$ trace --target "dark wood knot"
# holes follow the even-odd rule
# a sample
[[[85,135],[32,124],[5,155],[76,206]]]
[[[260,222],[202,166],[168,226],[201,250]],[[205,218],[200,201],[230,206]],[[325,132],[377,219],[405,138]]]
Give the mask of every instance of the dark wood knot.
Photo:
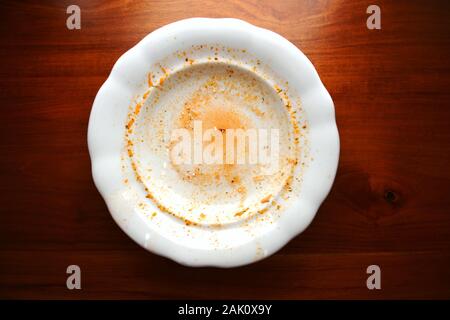
[[[385,190],[384,194],[384,198],[388,203],[392,204],[396,203],[398,199],[398,195],[394,191],[390,190]]]

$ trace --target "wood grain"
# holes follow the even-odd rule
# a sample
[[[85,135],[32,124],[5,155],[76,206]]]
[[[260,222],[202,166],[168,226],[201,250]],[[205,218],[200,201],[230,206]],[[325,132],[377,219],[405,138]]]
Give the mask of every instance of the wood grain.
[[[81,8],[82,30],[70,31],[65,27],[66,9],[72,2],[56,1],[1,1],[0,86],[1,115],[0,138],[0,298],[285,298],[450,298],[450,61],[450,4],[445,1],[375,1],[382,9],[382,30],[366,29],[366,8],[374,1],[236,1],[204,1],[182,0],[160,1],[76,1]],[[86,140],[88,118],[94,97],[118,57],[151,31],[169,22],[193,16],[237,17],[279,33],[297,45],[312,61],[334,100],[341,141],[340,163],[334,187],[310,227],[277,254],[257,264],[230,270],[208,268],[192,269],[148,253],[137,246],[115,225],[92,181]],[[82,290],[70,291],[65,288],[66,266],[77,263],[82,269]],[[376,263],[382,268],[382,291],[369,291],[366,287],[366,267]]]

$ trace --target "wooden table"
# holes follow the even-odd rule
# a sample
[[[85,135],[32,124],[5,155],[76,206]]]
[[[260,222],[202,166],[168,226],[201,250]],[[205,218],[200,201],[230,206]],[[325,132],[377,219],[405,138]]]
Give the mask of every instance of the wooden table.
[[[1,1],[0,82],[1,115],[0,138],[0,298],[277,298],[450,298],[450,6],[448,1],[240,1],[190,0],[154,1],[74,1],[81,9],[81,30],[66,29],[67,7],[72,1]],[[340,163],[334,186],[310,227],[274,256],[253,265],[235,269],[187,268],[143,250],[125,235],[113,221],[92,180],[86,140],[88,119],[94,97],[118,57],[151,31],[169,22],[192,16],[237,17],[279,33],[297,45],[312,61],[334,100],[341,141]],[[67,290],[66,285],[66,267],[72,264],[80,265],[82,272],[82,290]],[[382,290],[367,290],[366,267],[373,264],[381,266]],[[382,30],[368,30],[366,9],[371,3],[381,6]]]

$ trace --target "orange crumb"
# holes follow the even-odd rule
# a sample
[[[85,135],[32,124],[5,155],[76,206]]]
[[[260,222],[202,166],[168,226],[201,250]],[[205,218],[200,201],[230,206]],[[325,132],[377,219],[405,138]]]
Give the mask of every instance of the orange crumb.
[[[138,114],[139,114],[141,107],[142,106],[141,103],[138,103],[136,106],[134,113],[137,115]]]
[[[265,203],[269,202],[270,198],[271,198],[271,194],[268,195],[262,199],[261,198],[261,203]]]
[[[148,73],[148,85],[149,87],[153,87],[154,86],[152,80],[152,74],[150,73]]]
[[[129,129],[130,129],[134,122],[135,121],[134,118],[131,118],[129,122],[127,123],[126,128]]]

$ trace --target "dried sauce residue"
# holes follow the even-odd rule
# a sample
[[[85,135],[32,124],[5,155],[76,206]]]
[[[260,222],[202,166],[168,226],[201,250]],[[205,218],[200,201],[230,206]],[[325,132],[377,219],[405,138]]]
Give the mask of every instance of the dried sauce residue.
[[[162,90],[170,74],[170,70],[160,65],[162,74],[156,84],[153,80],[156,76],[153,72],[147,74],[147,83],[149,88],[142,96],[142,101],[135,104],[128,115],[128,119],[125,126],[126,152],[131,163],[131,167],[138,182],[142,183],[147,197],[159,210],[182,220],[186,226],[197,226],[198,222],[184,218],[183,213],[174,212],[166,206],[162,205],[153,195],[151,190],[143,182],[144,178],[139,172],[139,163],[135,158],[133,138],[134,129],[144,103],[149,97],[152,89]],[[220,131],[230,128],[244,128],[248,125],[244,114],[235,114],[229,109],[206,111],[198,110],[198,105],[209,105],[211,97],[207,95],[202,95],[200,90],[196,96],[195,92],[191,101],[185,105],[179,119],[181,127],[190,128],[194,119],[201,119],[207,127],[214,127]],[[190,181],[195,181],[203,177],[209,183],[214,180],[219,181],[222,177],[226,177],[228,182],[235,187],[236,192],[242,195],[241,200],[243,204],[247,194],[247,189],[242,183],[240,175],[229,166],[224,166],[224,171],[214,171],[206,175],[198,170],[184,177]],[[292,105],[287,91],[276,84],[272,87],[280,97],[289,115],[294,134],[293,143],[298,151],[293,154],[300,154],[299,149],[301,132],[298,124],[297,111]],[[259,101],[264,102],[265,97],[245,93],[241,98],[248,103],[251,111],[258,117],[271,117],[252,103]],[[282,206],[273,200],[277,195],[268,194],[258,201],[266,206],[256,211],[261,215],[267,212],[273,208],[279,210]],[[298,157],[288,159],[291,169],[285,180],[283,190],[289,193],[293,191],[292,186],[295,168],[299,162]],[[206,92],[216,92],[220,90],[217,80],[213,78],[205,83]],[[188,68],[194,65],[197,60],[187,57],[184,51],[178,55],[182,58]],[[244,217],[251,211],[249,207],[245,207],[232,215],[236,217]],[[236,71],[230,68],[225,76],[231,80],[230,88],[234,88],[231,82]],[[256,184],[264,181],[264,177],[258,175],[251,177]],[[202,212],[195,218],[201,221],[207,220],[207,215]],[[215,52],[213,61],[218,61],[218,47],[210,47]],[[221,223],[209,223],[210,226],[220,227]],[[243,90],[234,92],[237,97],[241,96]],[[306,122],[301,129],[307,130]],[[257,59],[257,65],[260,66],[261,62]],[[153,213],[152,218],[157,214]],[[214,64],[219,62],[209,62]]]

